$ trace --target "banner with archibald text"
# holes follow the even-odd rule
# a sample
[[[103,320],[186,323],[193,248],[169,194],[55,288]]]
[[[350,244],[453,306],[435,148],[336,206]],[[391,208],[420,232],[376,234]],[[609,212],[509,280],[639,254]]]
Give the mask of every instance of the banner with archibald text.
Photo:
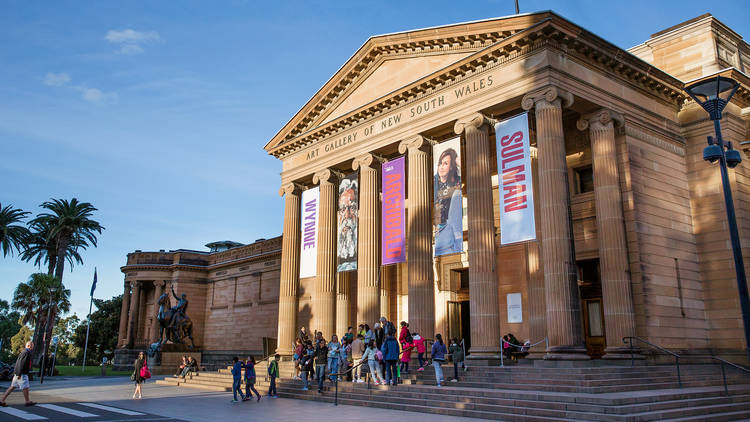
[[[381,231],[381,258],[382,266],[406,261],[405,216],[404,200],[405,196],[405,175],[404,171],[405,157],[402,156],[382,164],[382,207],[381,214],[382,218]]]
[[[302,192],[301,199],[301,237],[300,268],[300,278],[313,277],[317,274],[318,223],[320,191],[319,186]]]
[[[523,114],[500,122],[495,125],[497,147],[499,195],[501,240],[502,245],[535,239],[536,235],[531,162],[528,123],[528,114]]]
[[[463,208],[461,182],[461,157],[460,138],[456,137],[433,146],[434,193],[433,228],[434,255],[438,256],[463,252]]]
[[[346,176],[340,181],[339,188],[339,197],[337,215],[337,272],[353,271],[357,271],[358,245],[358,222],[359,200],[359,190],[358,173],[355,172]]]

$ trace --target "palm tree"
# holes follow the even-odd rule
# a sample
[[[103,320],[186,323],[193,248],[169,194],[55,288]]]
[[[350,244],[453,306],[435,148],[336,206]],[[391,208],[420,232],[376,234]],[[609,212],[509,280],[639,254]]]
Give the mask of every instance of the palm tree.
[[[28,224],[32,230],[27,241],[26,248],[21,255],[22,260],[29,262],[33,260],[35,266],[40,267],[44,263],[47,267],[47,275],[53,275],[56,266],[57,258],[57,248],[56,239],[51,237],[50,234],[52,227],[50,221],[45,220],[41,221],[33,221]],[[83,264],[82,258],[78,250],[80,248],[85,250],[89,244],[83,239],[74,239],[75,240],[81,240],[80,244],[75,242],[71,243],[68,248],[67,254],[67,260],[72,269],[74,263]]]
[[[25,226],[13,223],[19,223],[30,213],[14,208],[10,205],[3,207],[0,203],[0,247],[3,253],[4,258],[9,252],[12,256],[14,248],[19,253],[23,250],[29,231]]]
[[[60,312],[64,313],[70,310],[70,292],[58,278],[44,273],[35,273],[30,276],[28,282],[20,283],[15,290],[12,302],[12,307],[21,313],[21,322],[25,324],[34,321],[34,333],[33,340],[37,345],[43,333],[46,324],[47,342],[50,338],[52,325],[49,321],[54,321],[55,316]]]
[[[55,276],[62,280],[69,247],[73,245],[92,244],[95,248],[97,244],[96,232],[100,234],[104,228],[96,221],[90,218],[97,209],[88,202],[80,202],[75,197],[71,201],[55,199],[45,202],[40,206],[47,209],[51,212],[39,214],[30,224],[49,225],[48,239],[54,240],[57,248],[55,270]]]

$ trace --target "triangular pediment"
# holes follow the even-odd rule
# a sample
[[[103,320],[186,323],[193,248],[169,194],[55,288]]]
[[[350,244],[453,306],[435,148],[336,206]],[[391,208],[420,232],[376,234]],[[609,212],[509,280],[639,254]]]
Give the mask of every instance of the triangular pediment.
[[[268,143],[265,148],[270,153],[291,139],[363,107],[411,83],[461,60],[549,17],[552,12],[541,12],[532,14],[512,16],[383,35],[372,37],[362,46]]]

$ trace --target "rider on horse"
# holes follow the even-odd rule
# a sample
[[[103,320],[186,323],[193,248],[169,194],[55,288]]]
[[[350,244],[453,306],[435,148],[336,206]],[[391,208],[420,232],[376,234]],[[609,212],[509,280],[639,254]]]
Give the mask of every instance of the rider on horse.
[[[179,313],[180,318],[183,319],[186,317],[186,310],[188,305],[188,301],[186,298],[186,294],[183,293],[179,298],[174,291],[174,289],[172,285],[171,290],[174,297],[178,301],[177,305],[172,308],[173,314],[169,326],[172,327],[174,326],[177,320],[177,316]]]

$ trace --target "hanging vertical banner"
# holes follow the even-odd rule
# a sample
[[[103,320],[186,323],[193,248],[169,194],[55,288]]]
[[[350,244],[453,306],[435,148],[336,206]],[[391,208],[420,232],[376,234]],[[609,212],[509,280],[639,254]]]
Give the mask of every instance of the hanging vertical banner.
[[[317,259],[318,237],[318,219],[320,188],[316,187],[302,192],[301,199],[301,241],[300,264],[300,278],[313,277],[317,275]]]
[[[405,261],[405,210],[404,206],[405,190],[404,164],[406,159],[402,156],[382,164],[382,204],[381,245],[382,265],[394,264]]]
[[[502,245],[535,239],[536,231],[534,209],[532,176],[528,122],[528,114],[523,114],[500,122],[495,125],[497,147],[501,241]]]
[[[357,271],[358,245],[358,224],[359,196],[358,173],[355,172],[344,177],[339,184],[339,198],[337,216],[337,272],[353,271]]]
[[[463,214],[463,208],[461,188],[461,173],[460,138],[457,137],[433,146],[434,182],[433,238],[435,256],[463,252],[463,230],[462,226]]]

